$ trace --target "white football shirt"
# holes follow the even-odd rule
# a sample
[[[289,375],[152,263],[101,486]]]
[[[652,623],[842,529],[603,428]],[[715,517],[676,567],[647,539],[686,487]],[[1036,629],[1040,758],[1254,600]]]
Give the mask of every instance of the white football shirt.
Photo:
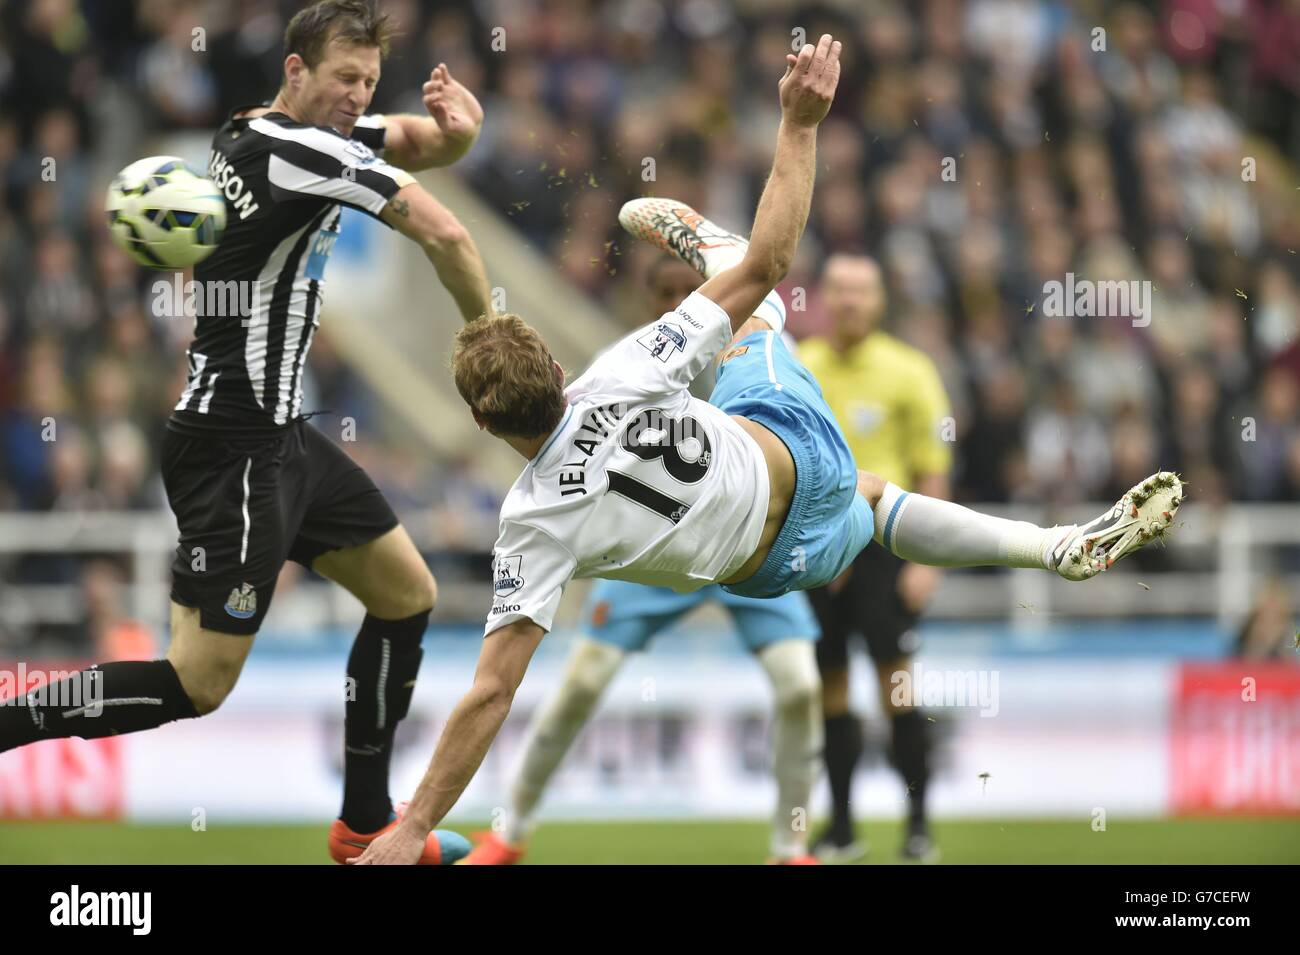
[[[760,446],[723,411],[691,395],[687,387],[732,337],[729,317],[720,307],[696,291],[673,310],[609,347],[565,392],[568,407],[560,424],[519,476],[504,502],[494,554],[494,599],[484,634],[525,617],[549,631],[565,585],[571,578],[606,577],[690,591],[733,575],[756,550],[767,515],[769,478]]]

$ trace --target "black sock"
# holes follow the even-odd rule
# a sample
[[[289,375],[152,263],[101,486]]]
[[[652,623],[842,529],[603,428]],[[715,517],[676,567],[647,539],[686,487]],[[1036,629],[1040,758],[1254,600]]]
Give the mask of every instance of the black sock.
[[[824,722],[825,734],[824,760],[827,769],[832,801],[832,813],[831,832],[839,838],[852,837],[853,825],[850,804],[852,774],[862,750],[861,729],[855,716],[849,712],[827,717]]]
[[[392,809],[388,786],[389,767],[396,725],[408,712],[422,655],[420,643],[426,629],[430,610],[399,620],[383,620],[367,614],[352,649],[347,668],[349,693],[345,706],[345,767],[342,821],[353,830],[361,834],[377,831],[390,821]]]
[[[928,742],[927,721],[922,711],[914,709],[895,714],[892,721],[893,733],[893,761],[907,788],[909,804],[909,832],[924,831],[926,824],[926,789],[928,782]]]
[[[198,716],[171,663],[164,659],[152,661],[130,661],[99,664],[31,691],[19,701],[0,706],[0,752],[45,739],[76,737],[91,739],[149,729],[174,721]]]

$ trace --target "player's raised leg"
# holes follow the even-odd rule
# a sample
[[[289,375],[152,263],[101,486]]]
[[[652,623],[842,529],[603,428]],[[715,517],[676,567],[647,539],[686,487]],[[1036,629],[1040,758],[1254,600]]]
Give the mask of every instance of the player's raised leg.
[[[43,740],[74,737],[93,739],[151,729],[173,721],[201,716],[216,709],[234,686],[252,644],[252,636],[239,636],[200,628],[199,610],[173,602],[171,611],[172,641],[166,659],[102,663],[26,694],[19,704],[0,707],[0,752]]]
[[[996,565],[1047,569],[1073,581],[1088,579],[1166,532],[1183,497],[1181,483],[1173,473],[1159,472],[1134,487],[1108,512],[1085,524],[1049,528],[987,516],[953,503],[906,492],[866,472],[859,472],[858,491],[870,506],[865,509],[852,493],[852,461],[837,423],[814,380],[774,335],[752,335],[754,329],[784,321],[784,308],[774,291],[755,310],[754,317],[736,328],[738,335],[719,359],[720,366],[732,370],[729,378],[721,373],[711,403],[773,431],[795,458],[797,477],[795,495],[781,533],[758,572],[730,587],[736,593],[766,597],[822,585],[840,575],[872,537],[903,559],[936,566]],[[630,233],[681,258],[711,279],[735,267],[745,256],[745,240],[722,229],[682,202],[647,197],[624,205],[619,220]],[[771,415],[777,404],[802,422],[793,429]]]
[[[192,702],[197,715],[205,715],[214,711],[223,703],[235,685],[254,642],[255,635],[240,635],[205,629],[200,626],[201,615],[198,608],[186,607],[174,601],[171,605],[171,640],[165,659],[172,665],[188,699]]]
[[[696,270],[706,281],[739,264],[749,244],[748,240],[723,228],[705,217],[688,205],[674,200],[655,197],[644,197],[625,203],[620,209],[619,220],[624,229],[634,236],[676,256]],[[773,289],[754,312],[750,319],[737,328],[732,339],[732,346],[756,331],[784,331],[786,308],[779,294]]]
[[[904,491],[868,472],[860,472],[859,492],[872,507],[875,519],[874,539],[903,559],[925,564],[950,567],[995,565],[1050,570],[1071,581],[1085,580],[1112,567],[1114,563],[1168,532],[1184,494],[1180,479],[1172,472],[1158,472],[1131,488],[1112,508],[1085,524],[1045,528],[1023,521],[1013,521],[986,515],[954,503]]]
[[[218,439],[191,439],[168,429],[161,446],[164,483],[180,532],[172,567],[170,645],[164,660],[107,662],[73,674],[54,685],[27,693],[19,705],[0,707],[0,751],[45,739],[76,737],[91,739],[140,731],[215,711],[234,687],[274,593],[276,579],[285,559],[282,527],[286,520],[280,498],[270,490],[279,479],[278,454],[255,457]],[[81,700],[81,705],[66,705],[67,700]]]

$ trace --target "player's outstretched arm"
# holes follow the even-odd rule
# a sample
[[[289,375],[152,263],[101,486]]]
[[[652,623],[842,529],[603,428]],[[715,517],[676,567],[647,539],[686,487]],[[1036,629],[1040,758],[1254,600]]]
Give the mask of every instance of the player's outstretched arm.
[[[747,252],[741,263],[707,281],[699,291],[726,311],[735,330],[740,327],[758,307],[765,297],[787,274],[809,214],[815,171],[815,146],[817,126],[828,113],[839,80],[841,44],[828,34],[822,36],[816,47],[805,45],[797,56],[787,55],[787,70],[779,85],[782,116],[772,170],[760,199]]]
[[[410,183],[399,190],[381,212],[381,218],[400,233],[418,243],[434,267],[442,283],[452,295],[465,321],[469,322],[492,313],[490,289],[481,257],[471,236],[455,216],[417,183]]]
[[[483,109],[474,95],[465,87],[453,78],[445,64],[438,64],[423,87],[423,102],[430,116],[390,114],[384,116],[385,135],[384,152],[387,161],[400,168],[412,171],[451,165],[465,155],[479,134],[484,116]]]
[[[515,692],[535,651],[547,631],[529,619],[521,619],[493,631],[485,637],[473,685],[452,711],[428,768],[397,828],[375,840],[358,860],[358,864],[413,864],[419,859],[429,833],[446,816],[472,778],[508,714]]]

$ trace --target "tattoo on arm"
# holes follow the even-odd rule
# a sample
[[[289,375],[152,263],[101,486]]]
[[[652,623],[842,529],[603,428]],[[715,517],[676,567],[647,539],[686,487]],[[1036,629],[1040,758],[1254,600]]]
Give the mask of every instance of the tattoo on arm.
[[[409,218],[409,203],[405,200],[395,198],[390,202],[390,206],[395,214],[405,218]]]

